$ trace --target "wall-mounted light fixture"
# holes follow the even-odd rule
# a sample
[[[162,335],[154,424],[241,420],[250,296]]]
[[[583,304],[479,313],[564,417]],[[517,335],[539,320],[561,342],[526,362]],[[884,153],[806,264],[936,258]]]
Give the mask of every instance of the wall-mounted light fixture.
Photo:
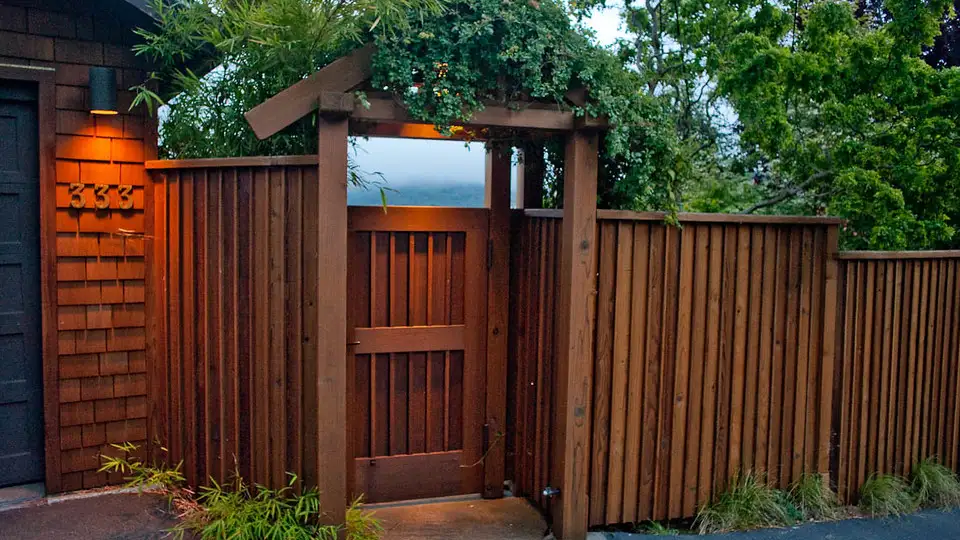
[[[89,106],[91,114],[104,115],[114,115],[118,114],[117,107],[117,93],[116,88],[117,82],[115,69],[106,67],[91,67],[89,70]]]

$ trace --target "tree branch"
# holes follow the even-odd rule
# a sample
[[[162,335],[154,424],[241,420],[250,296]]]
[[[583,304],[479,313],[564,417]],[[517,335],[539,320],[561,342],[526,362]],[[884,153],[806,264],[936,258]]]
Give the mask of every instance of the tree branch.
[[[761,209],[773,206],[788,199],[793,196],[798,195],[812,183],[817,180],[829,176],[833,171],[818,171],[808,177],[805,181],[798,185],[792,185],[785,188],[772,197],[763,201],[758,202],[746,210],[741,213],[745,214],[751,214]]]

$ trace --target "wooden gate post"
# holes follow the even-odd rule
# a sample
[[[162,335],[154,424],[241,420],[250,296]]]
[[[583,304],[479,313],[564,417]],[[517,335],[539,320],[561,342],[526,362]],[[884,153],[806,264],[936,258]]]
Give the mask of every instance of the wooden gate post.
[[[487,445],[484,463],[484,484],[483,497],[488,498],[499,498],[503,496],[503,484],[505,477],[507,366],[509,314],[510,200],[511,148],[488,147],[486,157],[486,180],[485,205],[489,210],[489,236],[487,294],[486,412],[485,423]]]
[[[518,169],[517,176],[517,199],[518,207],[523,209],[542,208],[543,198],[544,147],[533,143],[527,143],[521,151],[521,165]]]
[[[346,403],[347,399],[347,321],[347,231],[348,227],[346,181],[347,183],[348,121],[346,117],[331,118],[320,116],[318,120],[318,196],[316,200],[318,251],[318,275],[323,284],[317,288],[317,395],[316,411],[317,423],[317,470],[321,507],[325,522],[332,524],[344,524],[347,501],[348,466],[351,457],[347,449]]]
[[[591,400],[594,348],[594,335],[596,291],[595,247],[597,200],[598,136],[595,132],[575,131],[568,136],[565,150],[560,282],[556,341],[558,349],[558,400],[554,439],[554,473],[560,481],[559,507],[554,518],[557,535],[565,540],[582,540],[586,538],[588,523],[588,476],[590,456]]]

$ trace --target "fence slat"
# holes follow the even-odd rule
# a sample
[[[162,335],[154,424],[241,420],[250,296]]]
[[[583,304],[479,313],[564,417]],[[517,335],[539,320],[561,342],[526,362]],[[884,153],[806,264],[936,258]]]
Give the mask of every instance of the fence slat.
[[[615,294],[612,390],[610,432],[609,480],[607,488],[606,523],[614,523],[622,521],[624,481],[624,466],[626,442],[626,425],[628,394],[628,382],[630,358],[629,351],[632,327],[631,322],[631,308],[633,268],[633,224],[621,223],[617,225],[616,262],[616,289],[610,290],[613,295],[615,290],[621,294]]]
[[[761,472],[774,487],[785,488],[804,473],[829,473],[844,501],[855,502],[860,485],[875,472],[908,473],[915,462],[932,455],[957,468],[960,437],[960,349],[958,253],[852,256],[836,254],[836,222],[687,221],[682,229],[620,213],[600,214],[597,230],[597,293],[592,382],[592,448],[588,463],[589,524],[596,525],[691,516],[738,472]],[[287,469],[300,470],[304,481],[319,482],[314,384],[316,309],[300,299],[315,296],[323,281],[317,270],[316,234],[305,201],[316,199],[316,167],[300,164],[154,171],[155,192],[166,196],[157,219],[157,259],[166,288],[158,297],[166,355],[164,367],[148,366],[151,376],[166,379],[151,391],[160,420],[149,422],[193,483],[209,475],[223,481],[237,462],[244,477],[268,485],[283,485]],[[516,492],[546,506],[541,490],[557,483],[557,391],[556,316],[561,215],[519,215],[511,257],[511,367],[508,441]],[[457,397],[470,368],[461,353],[439,352],[356,355],[349,382],[358,398],[350,438],[358,456],[396,455],[416,451],[452,451],[462,448],[464,402]],[[349,287],[358,291],[348,319],[375,327],[463,323],[466,309],[455,301],[469,285],[448,277],[463,274],[465,241],[453,234],[408,232],[355,234]]]

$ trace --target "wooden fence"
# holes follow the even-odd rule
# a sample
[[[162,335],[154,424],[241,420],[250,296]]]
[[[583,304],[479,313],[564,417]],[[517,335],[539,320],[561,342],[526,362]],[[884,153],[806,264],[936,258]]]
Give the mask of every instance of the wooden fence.
[[[827,255],[837,227],[830,221],[745,220],[747,223],[689,221],[682,230],[664,225],[662,216],[600,211],[598,223],[597,297],[590,475],[590,525],[690,516],[738,470],[765,471],[773,485],[785,486],[805,472],[827,471],[829,459],[833,357],[833,325],[836,272]],[[555,371],[551,334],[556,273],[555,246],[560,220],[548,212],[534,211],[519,226],[519,258],[515,259],[518,377],[516,444],[518,491],[539,501],[550,471],[551,396],[555,392],[549,375]]]
[[[898,253],[850,253],[841,254],[841,294],[839,298],[838,337],[838,368],[835,373],[834,423],[838,437],[833,469],[839,493],[844,499],[851,499],[869,475],[876,472],[908,475],[912,464],[933,455],[957,471],[960,443],[960,323],[958,319],[960,252]]]
[[[805,473],[829,473],[844,500],[854,501],[860,485],[873,472],[909,473],[910,464],[933,455],[960,469],[960,253],[837,254],[837,220],[681,215],[682,229],[663,225],[663,215],[599,211],[597,229],[594,357],[586,421],[590,428],[588,500],[590,525],[692,516],[739,471],[762,471],[772,485],[784,487]],[[321,483],[316,444],[319,438],[316,360],[317,290],[323,286],[316,240],[321,222],[309,203],[318,196],[315,157],[235,160],[197,165],[170,163],[152,168],[148,277],[149,438],[164,442],[191,482],[229,479],[235,468],[250,481],[278,487],[295,470],[309,484]],[[482,337],[471,347],[450,344],[415,350],[426,323],[441,337],[459,336],[459,326],[485,328],[482,319],[460,322],[460,308],[484,303],[476,291],[485,291],[487,213],[477,210],[466,226],[446,227],[428,209],[389,224],[358,225],[352,209],[351,325],[370,335],[413,331],[402,346],[384,341],[383,350],[359,349],[351,387],[363,403],[350,409],[349,436],[358,464],[417,453],[444,459],[450,472],[439,493],[475,491],[481,483],[478,471],[456,480],[460,462],[445,455],[460,452],[473,463],[498,440],[480,439],[482,416],[474,404],[482,393],[482,361],[459,360],[484,356]],[[562,384],[556,358],[558,285],[562,213],[530,209],[514,216],[511,258],[509,352],[506,448],[516,492],[549,509],[545,487],[562,489],[558,397]],[[410,353],[407,370],[390,367]],[[417,475],[430,475],[435,465],[420,465]],[[393,488],[378,481],[388,499]]]
[[[829,224],[685,223],[682,230],[654,221],[629,218],[599,220],[599,278],[594,386],[591,523],[620,522],[688,516],[739,471],[765,471],[771,484],[784,487],[805,472],[823,471],[828,466],[832,381],[833,353],[822,346],[833,328],[823,322],[834,315],[834,305],[828,300],[837,283],[826,267]]]
[[[540,505],[546,505],[542,492],[549,484],[557,485],[553,463],[554,421],[557,410],[556,398],[557,392],[555,337],[558,293],[560,221],[557,217],[515,219],[511,273],[510,352],[508,370],[511,399],[508,414],[508,424],[514,428],[508,433],[508,453],[514,457],[512,469],[516,492],[527,496]]]
[[[316,236],[319,222],[308,201],[316,198],[317,172],[315,156],[267,163],[235,160],[204,168],[175,168],[152,170],[155,203],[154,264],[163,273],[151,289],[165,312],[152,333],[156,339],[150,385],[150,434],[168,446],[174,463],[183,459],[185,476],[192,485],[211,477],[219,481],[231,478],[235,467],[246,480],[270,486],[286,485],[286,471],[297,471],[309,485],[320,481],[316,463],[317,407],[316,385],[302,384],[315,378],[316,337],[310,332],[318,313],[314,302],[307,301],[320,285]]]
[[[739,470],[765,473],[772,486],[785,487],[805,472],[828,473],[844,501],[855,502],[859,488],[872,473],[909,474],[912,463],[933,455],[955,470],[960,468],[960,252],[878,253],[836,253],[836,221],[682,215],[682,230],[662,225],[662,216],[604,211],[598,212],[597,301],[591,420],[590,525],[691,516]],[[555,465],[549,434],[553,432],[556,359],[553,344],[557,244],[562,213],[534,209],[516,220],[513,263],[512,356],[516,356],[514,434],[511,446],[518,492],[543,505],[542,488],[560,486],[550,472]]]

